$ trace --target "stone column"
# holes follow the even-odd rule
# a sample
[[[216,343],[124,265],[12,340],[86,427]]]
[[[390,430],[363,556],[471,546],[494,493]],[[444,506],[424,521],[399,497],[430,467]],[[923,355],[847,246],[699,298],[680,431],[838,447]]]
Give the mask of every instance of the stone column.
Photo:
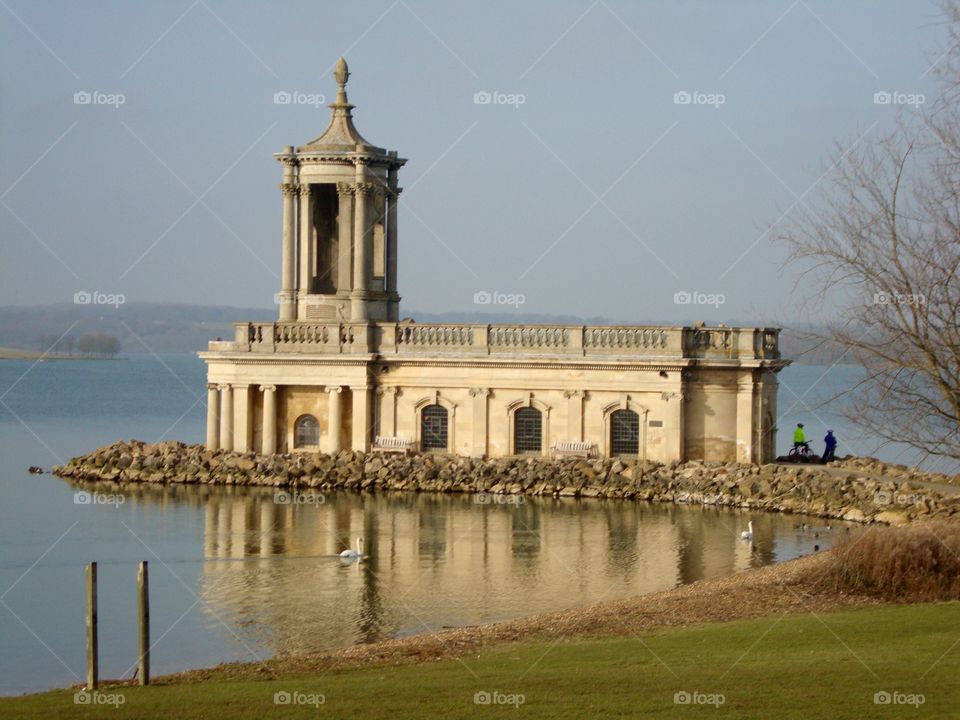
[[[488,451],[488,399],[491,391],[487,388],[471,388],[469,392],[474,399],[472,423],[473,427],[471,456],[481,458],[486,456]]]
[[[250,448],[250,439],[252,434],[251,389],[249,385],[233,385],[234,404],[233,425],[234,430],[233,439],[233,451],[238,452],[248,452]]]
[[[339,386],[325,388],[328,394],[328,430],[326,439],[327,443],[326,452],[332,455],[338,453],[341,449],[341,445],[340,441],[342,420],[341,413],[341,400],[342,388]]]
[[[737,387],[736,442],[736,461],[745,463],[754,462],[754,410],[755,404],[754,397],[755,385],[753,381],[752,372],[746,372],[741,377]]]
[[[206,436],[206,449],[213,451],[219,449],[220,399],[218,387],[214,384],[207,385],[207,413]]]
[[[347,293],[353,288],[352,279],[353,281],[352,258],[354,210],[354,185],[340,181],[337,185],[338,199],[338,252],[337,293]]]
[[[377,434],[382,436],[391,437],[396,436],[396,400],[398,388],[394,386],[378,387],[377,394],[381,399],[378,429]]]
[[[370,447],[371,426],[370,419],[370,404],[371,388],[367,386],[350,386],[353,401],[352,406],[352,450],[367,452]]]
[[[233,400],[232,387],[228,384],[220,385],[220,398],[221,402],[220,417],[220,446],[223,450],[232,451],[233,447]]]
[[[397,265],[398,259],[398,232],[397,225],[399,196],[402,190],[397,185],[397,168],[391,168],[388,173],[387,212],[387,221],[385,289],[388,294],[388,319],[394,322],[399,320],[399,297],[396,297],[398,290]]]
[[[299,189],[299,215],[300,221],[299,244],[299,290],[298,295],[301,301],[299,305],[305,307],[305,296],[311,291],[312,281],[314,275],[316,246],[313,229],[311,184],[300,184]]]
[[[583,441],[583,414],[584,392],[579,390],[564,391],[564,395],[568,400],[567,414],[568,416],[568,424],[567,431],[569,441],[579,442]]]
[[[373,187],[372,183],[365,181],[365,162],[356,162],[355,209],[353,245],[354,249],[353,288],[351,295],[351,320],[356,321],[364,321],[368,318],[366,300],[371,272],[371,254],[370,209]]]
[[[296,281],[295,274],[296,258],[295,254],[296,220],[295,199],[298,192],[298,186],[292,183],[285,182],[280,185],[283,195],[283,216],[281,264],[281,281],[279,321],[288,321],[296,319]]]
[[[276,386],[272,385],[264,385],[259,388],[263,393],[261,434],[262,438],[261,448],[261,452],[266,455],[271,455],[276,453],[277,444],[276,403]]]

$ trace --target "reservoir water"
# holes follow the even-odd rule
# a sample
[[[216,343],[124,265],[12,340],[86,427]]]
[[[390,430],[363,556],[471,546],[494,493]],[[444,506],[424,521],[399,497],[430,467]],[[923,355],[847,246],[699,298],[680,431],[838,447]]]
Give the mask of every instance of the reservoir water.
[[[342,493],[293,496],[268,489],[140,486],[115,489],[91,497],[92,486],[76,486],[48,475],[29,476],[28,465],[48,467],[118,439],[202,441],[205,415],[204,366],[195,356],[138,355],[114,361],[0,362],[0,694],[24,693],[79,682],[84,674],[84,565],[99,561],[101,678],[130,677],[136,661],[136,562],[148,559],[151,569],[152,661],[154,675],[229,661],[251,661],[282,653],[298,653],[494,621],[636,595],[795,557],[829,546],[835,533],[797,531],[798,517],[628,502],[521,498],[508,504],[483,504],[470,497],[417,494],[358,495]],[[782,372],[780,446],[786,449],[794,422],[806,422],[814,440],[828,422],[841,436],[841,453],[869,451],[832,409],[817,405],[839,383],[852,382],[856,369],[794,366]],[[363,536],[367,563],[344,563],[336,555]],[[738,538],[750,519],[754,524],[756,550]]]

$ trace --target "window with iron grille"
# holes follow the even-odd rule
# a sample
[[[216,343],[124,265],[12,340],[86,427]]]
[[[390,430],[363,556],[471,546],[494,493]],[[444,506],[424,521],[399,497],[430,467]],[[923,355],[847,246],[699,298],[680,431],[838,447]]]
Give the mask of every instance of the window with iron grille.
[[[448,450],[448,410],[437,403],[423,408],[421,415],[421,448],[425,451],[435,450],[444,451]]]
[[[295,423],[294,446],[298,448],[315,446],[319,446],[319,424],[316,418],[311,415],[303,415],[297,419]]]
[[[625,408],[612,412],[610,421],[611,445],[611,455],[637,455],[639,451],[639,415],[635,412]]]
[[[542,413],[537,409],[529,406],[518,409],[514,416],[514,449],[516,453],[542,453]]]

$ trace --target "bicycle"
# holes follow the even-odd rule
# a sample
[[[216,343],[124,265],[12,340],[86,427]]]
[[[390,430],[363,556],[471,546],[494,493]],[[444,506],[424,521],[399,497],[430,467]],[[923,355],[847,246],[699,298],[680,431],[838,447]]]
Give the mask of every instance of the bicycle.
[[[810,447],[808,443],[805,442],[799,445],[795,445],[789,452],[787,458],[788,461],[798,463],[820,462],[820,458]]]

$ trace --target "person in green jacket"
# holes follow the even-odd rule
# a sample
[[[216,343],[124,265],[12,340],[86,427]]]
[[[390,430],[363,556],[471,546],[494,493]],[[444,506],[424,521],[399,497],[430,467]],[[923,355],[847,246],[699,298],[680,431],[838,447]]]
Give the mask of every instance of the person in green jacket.
[[[795,448],[806,444],[805,432],[804,431],[804,426],[802,423],[798,423],[793,435],[793,443]]]

